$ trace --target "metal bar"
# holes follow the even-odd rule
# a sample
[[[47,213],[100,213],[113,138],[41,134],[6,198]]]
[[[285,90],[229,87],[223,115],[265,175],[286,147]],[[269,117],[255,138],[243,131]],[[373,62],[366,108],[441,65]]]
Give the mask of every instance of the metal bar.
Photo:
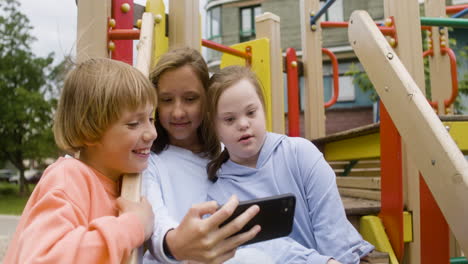
[[[208,40],[202,39],[202,45],[209,48],[225,53],[226,53],[243,58],[244,58],[247,60],[251,60],[251,55],[248,54],[248,53],[240,51],[224,45]]]
[[[349,24],[348,22],[339,22],[323,21],[325,22],[321,22],[320,25],[323,28],[346,28],[350,25]],[[384,35],[393,35],[395,31],[395,28],[393,27],[382,26],[378,25],[378,27]]]
[[[456,56],[452,49],[444,47],[441,47],[441,52],[443,55],[446,54],[449,56],[450,60],[451,74],[452,86],[452,90],[451,97],[448,99],[444,100],[444,104],[446,108],[450,106],[450,105],[454,103],[458,95],[458,84],[457,71],[457,67]]]
[[[465,16],[467,13],[468,15],[468,8],[465,9],[459,12],[452,16],[452,18],[459,18]]]
[[[288,48],[286,51],[286,69],[287,77],[288,105],[288,135],[292,137],[300,137],[300,109],[299,98],[298,77],[298,66],[296,52],[294,48]]]
[[[456,13],[468,8],[468,4],[464,4],[464,5],[447,6],[446,9],[446,13],[449,14]]]
[[[421,17],[421,25],[432,26],[455,27],[453,28],[468,28],[468,19],[454,18],[445,18],[425,17]]]
[[[322,7],[318,12],[317,14],[313,15],[311,15],[310,20],[310,25],[314,25],[320,18],[328,9],[335,1],[336,0],[328,0]]]
[[[324,53],[328,55],[332,63],[333,75],[333,94],[329,101],[324,104],[325,109],[326,108],[330,107],[336,103],[339,95],[339,75],[338,62],[337,58],[334,53],[329,50],[330,49],[322,48],[322,53]]]
[[[128,29],[116,29],[108,31],[108,35],[110,40],[134,40],[139,39],[140,35],[140,30]]]

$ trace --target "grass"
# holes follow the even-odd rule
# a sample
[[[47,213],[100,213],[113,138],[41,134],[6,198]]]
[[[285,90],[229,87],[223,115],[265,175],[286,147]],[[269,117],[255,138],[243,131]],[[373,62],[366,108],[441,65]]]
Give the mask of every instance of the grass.
[[[22,211],[25,206],[29,196],[24,197],[20,197],[18,193],[19,191],[19,185],[11,183],[1,182],[0,185],[0,214],[15,215],[21,215]],[[31,184],[30,183],[29,188],[32,191],[35,185]]]

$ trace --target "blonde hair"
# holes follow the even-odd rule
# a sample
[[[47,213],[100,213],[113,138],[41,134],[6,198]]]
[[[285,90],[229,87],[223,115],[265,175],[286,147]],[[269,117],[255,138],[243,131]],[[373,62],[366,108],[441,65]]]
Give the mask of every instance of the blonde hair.
[[[216,120],[217,110],[219,99],[224,92],[231,87],[242,80],[246,80],[253,85],[261,103],[263,108],[265,108],[265,100],[260,82],[254,72],[252,72],[249,68],[242,66],[235,65],[223,68],[220,72],[213,74],[209,82],[208,96],[209,100],[208,104],[209,108],[209,117],[214,127],[211,129],[215,131],[214,120]],[[217,172],[223,163],[229,159],[229,153],[225,147],[223,151],[208,163],[207,168],[208,178],[214,182],[217,180]]]
[[[159,80],[167,72],[179,69],[185,66],[190,66],[190,67],[202,84],[204,92],[202,95],[202,109],[203,117],[202,122],[197,131],[198,138],[202,147],[200,153],[203,156],[208,156],[210,159],[219,154],[220,150],[220,144],[216,136],[214,131],[212,131],[208,121],[208,117],[206,109],[206,96],[208,88],[209,74],[207,65],[201,54],[195,49],[185,47],[172,50],[162,55],[154,69],[150,74],[150,78],[154,86],[159,90]],[[155,125],[158,133],[158,138],[153,142],[152,150],[156,153],[162,152],[169,144],[169,134],[159,121],[157,110],[157,117],[155,121]]]
[[[157,105],[157,94],[150,81],[140,71],[125,63],[105,58],[92,58],[76,65],[67,75],[58,105],[53,128],[55,140],[58,147],[69,153],[75,153],[88,144],[98,141],[108,127],[118,120],[124,110],[133,111],[146,104]]]

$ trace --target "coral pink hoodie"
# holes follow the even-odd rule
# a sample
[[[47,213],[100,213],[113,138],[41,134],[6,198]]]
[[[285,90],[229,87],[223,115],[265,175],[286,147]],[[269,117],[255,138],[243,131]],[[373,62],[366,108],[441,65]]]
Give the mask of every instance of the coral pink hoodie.
[[[61,158],[48,167],[32,194],[24,210],[15,234],[3,262],[7,264],[14,263],[121,263],[124,258],[128,256],[131,250],[141,245],[144,241],[144,228],[135,214],[127,213],[118,216],[116,201],[118,194],[118,184],[78,160],[71,158]]]

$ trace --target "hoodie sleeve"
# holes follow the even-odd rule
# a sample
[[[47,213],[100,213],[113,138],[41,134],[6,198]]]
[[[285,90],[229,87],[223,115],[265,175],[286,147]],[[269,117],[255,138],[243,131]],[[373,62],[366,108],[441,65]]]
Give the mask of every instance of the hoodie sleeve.
[[[170,215],[164,201],[161,188],[160,178],[163,173],[167,173],[167,171],[156,154],[152,153],[149,162],[148,168],[144,171],[143,176],[142,193],[147,198],[151,205],[155,216],[154,223],[154,230],[150,240],[146,243],[152,256],[150,259],[154,258],[152,262],[167,263],[178,263],[180,262],[166,256],[163,249],[163,243],[166,233],[170,230],[178,226],[178,223]]]
[[[304,185],[309,209],[309,218],[312,225],[319,252],[331,256],[344,263],[359,263],[359,259],[372,251],[374,247],[366,241],[364,241],[360,235],[347,219],[338,189],[336,183],[336,177],[333,170],[328,164],[315,146],[308,140],[302,139],[297,146],[297,158],[300,174],[303,178]],[[312,161],[311,157],[315,157]]]

